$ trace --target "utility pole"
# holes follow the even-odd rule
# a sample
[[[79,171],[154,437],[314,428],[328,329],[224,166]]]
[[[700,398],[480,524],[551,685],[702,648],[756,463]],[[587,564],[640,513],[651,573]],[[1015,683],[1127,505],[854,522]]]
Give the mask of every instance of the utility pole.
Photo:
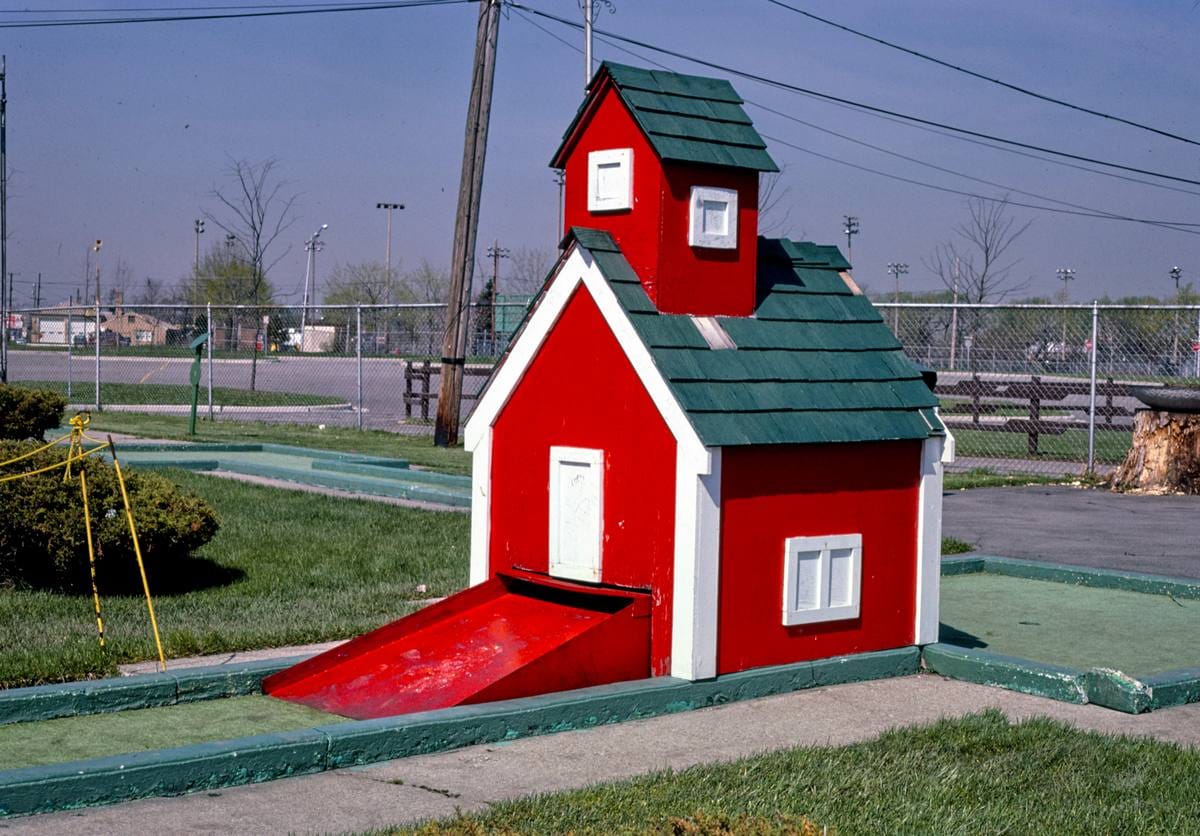
[[[3,278],[7,273],[7,161],[6,138],[6,55],[0,57],[0,285],[3,284]],[[8,307],[4,303],[4,288],[0,286],[0,312],[2,321],[0,329],[0,383],[6,383],[8,370]]]
[[[906,274],[909,270],[909,264],[893,262],[887,265],[887,271],[895,278],[895,288],[894,303],[898,306],[893,308],[893,332],[898,335],[899,327],[899,307],[898,307],[900,296],[900,276]]]
[[[34,309],[40,309],[41,303],[41,284],[42,274],[39,270],[37,277],[34,293]]]
[[[857,216],[844,215],[844,226],[843,233],[845,234],[847,242],[847,260],[850,261],[852,252],[852,236],[859,234],[859,220]]]
[[[960,266],[959,258],[956,255],[953,268],[952,302],[950,348],[949,366],[951,371],[955,370],[956,362],[958,319],[958,311],[957,307],[959,296]]]
[[[500,259],[510,257],[510,249],[500,247],[498,240],[488,249],[488,254],[493,260],[493,272],[490,297],[490,337],[493,354],[495,350],[496,332],[496,306],[498,295],[498,272]]]
[[[328,228],[328,224],[322,224],[306,241],[304,248],[308,254],[306,262],[306,272],[303,296],[299,351],[305,351],[305,334],[310,302],[310,282],[315,292],[315,267],[316,253],[323,249],[324,245],[320,238],[321,233]]]
[[[471,95],[467,112],[462,170],[451,262],[451,280],[447,309],[447,321],[443,343],[437,418],[434,437],[435,446],[453,446],[458,441],[467,330],[465,320],[469,305],[477,228],[489,123],[501,6],[500,0],[480,0]]]
[[[1178,374],[1179,356],[1179,310],[1175,309],[1174,315],[1172,362],[1173,366]],[[1174,282],[1176,291],[1175,302],[1178,305],[1180,301],[1180,282],[1182,273],[1182,269],[1178,266],[1174,266],[1168,271]]]

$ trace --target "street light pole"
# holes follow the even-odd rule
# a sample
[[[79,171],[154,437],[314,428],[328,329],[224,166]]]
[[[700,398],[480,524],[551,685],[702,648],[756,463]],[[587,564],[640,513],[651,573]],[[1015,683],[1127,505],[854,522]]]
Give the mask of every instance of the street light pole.
[[[855,216],[843,215],[844,223],[844,227],[843,232],[846,236],[847,242],[847,260],[850,261],[852,252],[852,237],[859,233],[859,218]]]
[[[1068,303],[1069,299],[1068,283],[1074,279],[1076,271],[1071,268],[1061,267],[1056,270],[1057,279],[1063,283],[1062,296],[1062,301],[1064,305]],[[1062,336],[1060,356],[1060,363],[1065,364],[1067,357],[1067,321],[1069,313],[1065,308],[1063,312]]]
[[[392,266],[392,220],[393,210],[405,210],[405,205],[400,203],[378,202],[375,208],[386,210],[387,216],[386,264],[387,274],[390,288],[390,282]]]
[[[323,248],[324,244],[320,240],[321,233],[328,228],[328,224],[322,224],[306,241],[304,246],[308,256],[306,264],[306,273],[303,297],[302,316],[300,332],[300,351],[305,351],[305,335],[310,299],[310,284],[315,290],[315,260],[316,252]]]
[[[900,276],[907,273],[909,269],[909,264],[893,262],[887,265],[887,271],[895,278],[895,288],[894,303],[898,306],[893,308],[893,330],[898,336],[899,324],[899,309],[898,305],[900,296]]]
[[[1174,314],[1172,362],[1174,368],[1178,373],[1179,357],[1179,310],[1175,309]],[[1180,282],[1182,273],[1182,269],[1178,266],[1174,266],[1168,271],[1175,284],[1176,294],[1175,301],[1177,305],[1180,301]]]

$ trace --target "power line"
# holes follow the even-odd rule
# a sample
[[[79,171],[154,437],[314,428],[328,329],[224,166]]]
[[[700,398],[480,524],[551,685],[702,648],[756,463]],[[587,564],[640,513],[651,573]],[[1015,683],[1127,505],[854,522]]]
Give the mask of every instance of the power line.
[[[870,112],[898,118],[919,124],[943,129],[966,136],[978,138],[1074,160],[1183,183],[1200,186],[1200,180],[1196,180],[1098,159],[968,129],[867,104],[843,97],[803,87],[732,67],[610,32],[594,29],[594,32],[620,41],[784,90],[811,96],[832,102],[844,104]],[[510,6],[578,30],[583,28],[582,24],[511,1]]]
[[[334,5],[324,4],[320,6],[252,11],[201,13],[182,15],[173,15],[87,19],[17,21],[0,24],[0,29],[27,29],[172,22],[187,22],[275,17],[400,9],[472,3],[476,0],[397,0],[397,2],[344,5]]]
[[[1002,201],[1014,206],[1053,213],[1110,220],[1116,220],[1154,226],[1193,235],[1200,235],[1200,231],[1166,223],[1143,219],[1120,217],[1104,213],[1051,207],[1015,201],[938,185],[882,171],[818,152],[778,138],[760,134],[766,139],[783,146],[842,165],[871,174],[937,191],[993,202]]]
[[[1150,132],[1164,137],[1199,146],[1200,142],[1171,132],[1118,116],[1076,104],[980,73],[921,52],[886,40],[836,22],[778,0],[766,0],[766,2],[829,26],[915,57],[1039,100]]]

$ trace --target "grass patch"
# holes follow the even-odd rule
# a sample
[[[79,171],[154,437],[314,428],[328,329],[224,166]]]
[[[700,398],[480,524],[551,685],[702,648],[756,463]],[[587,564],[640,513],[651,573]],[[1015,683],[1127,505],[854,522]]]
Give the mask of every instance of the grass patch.
[[[1061,476],[1056,476],[1033,474],[1003,474],[985,469],[974,469],[959,473],[947,473],[944,477],[943,490],[961,490],[977,488],[1053,484],[1061,484],[1079,481],[1078,477],[1065,478]]]
[[[1042,718],[1011,725],[1000,711],[991,710],[974,716],[889,732],[874,741],[851,746],[795,749],[567,792],[497,804],[484,814],[464,816],[412,830],[389,831],[430,834],[535,833],[801,833],[805,818],[840,833],[1194,833],[1200,820],[1200,797],[1194,777],[1200,773],[1200,752],[1154,741],[1102,736]],[[748,828],[691,830],[678,827],[688,821],[739,820]]]
[[[420,510],[265,487],[179,471],[162,472],[177,484],[204,497],[215,507],[222,526],[216,537],[185,563],[186,576],[150,579],[167,655],[172,657],[279,646],[352,637],[410,612],[412,599],[447,595],[467,583],[469,518],[463,514]],[[116,674],[116,664],[154,658],[154,645],[143,600],[139,595],[108,596],[100,577],[109,652],[98,649],[90,596],[19,590],[0,590],[0,624],[7,625],[0,649],[0,686],[11,687]],[[415,586],[426,583],[428,592],[418,596]]]
[[[976,546],[960,539],[953,537],[943,537],[941,543],[941,552],[943,556],[962,554],[971,552],[975,550]]]
[[[955,439],[958,456],[1022,459],[1030,459],[1027,433],[971,430],[953,426],[951,430]],[[1068,429],[1059,435],[1039,435],[1037,460],[1087,462],[1087,431],[1083,429]],[[1132,433],[1123,431],[1096,431],[1096,462],[1118,464],[1123,461],[1131,445]]]
[[[209,700],[178,705],[4,725],[0,726],[0,770],[41,765],[143,751],[347,722],[345,718],[304,706],[259,695]]]
[[[101,382],[102,404],[123,405],[191,405],[192,387],[182,384],[138,384]],[[311,406],[343,403],[344,399],[324,395],[213,387],[214,404],[222,406]],[[95,399],[95,382],[73,382],[71,400],[77,403],[92,403]],[[22,381],[13,385],[20,388],[52,391],[66,397],[66,385],[64,381]],[[201,402],[207,404],[206,389],[201,388]]]
[[[435,447],[430,436],[410,436],[377,430],[359,430],[349,427],[328,426],[323,430],[313,425],[234,421],[224,419],[213,422],[201,419],[197,424],[197,435],[187,435],[188,416],[151,415],[136,413],[100,413],[92,415],[92,430],[127,433],[146,438],[186,440],[200,442],[251,442],[276,443],[362,454],[402,458],[415,465],[452,474],[469,475],[471,470],[471,457],[462,447],[446,448]]]

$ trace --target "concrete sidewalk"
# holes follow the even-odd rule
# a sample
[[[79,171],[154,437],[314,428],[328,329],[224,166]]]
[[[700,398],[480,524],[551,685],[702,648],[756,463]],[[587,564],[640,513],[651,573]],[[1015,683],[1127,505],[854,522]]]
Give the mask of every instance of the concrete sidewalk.
[[[104,834],[137,832],[254,833],[354,832],[483,809],[496,802],[536,793],[570,789],[669,768],[676,769],[792,746],[841,745],[872,739],[887,730],[998,707],[1014,720],[1045,715],[1088,730],[1150,737],[1200,747],[1200,703],[1136,716],[1093,706],[1080,706],[924,675],[837,686],[597,728],[481,746],[261,784],[164,799],[149,799],[108,807],[0,821],[0,830],[32,834]]]

